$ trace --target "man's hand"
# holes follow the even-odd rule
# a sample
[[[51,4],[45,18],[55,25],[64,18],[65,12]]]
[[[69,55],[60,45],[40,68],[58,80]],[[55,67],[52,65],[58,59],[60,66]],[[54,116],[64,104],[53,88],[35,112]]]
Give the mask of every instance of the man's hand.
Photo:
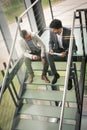
[[[54,51],[52,50],[51,49],[49,53],[52,55],[54,54]]]
[[[32,58],[33,60],[37,60],[41,58],[40,57],[36,55],[33,55]]]
[[[62,52],[61,55],[61,57],[65,57],[67,54],[67,52]]]

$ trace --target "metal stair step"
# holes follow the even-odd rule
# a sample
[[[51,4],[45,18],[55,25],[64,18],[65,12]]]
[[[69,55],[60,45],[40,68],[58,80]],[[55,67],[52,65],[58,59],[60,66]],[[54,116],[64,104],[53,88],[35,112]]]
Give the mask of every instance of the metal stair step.
[[[23,105],[19,111],[17,112],[20,114],[27,115],[40,116],[52,118],[54,117],[55,118],[60,118],[61,108],[61,107],[52,106],[46,105],[42,105],[28,104],[23,104]],[[75,120],[76,115],[77,111],[77,108],[72,108],[66,107],[64,111],[64,118],[66,119]]]
[[[32,84],[37,85],[45,85],[49,86],[47,85],[51,86],[53,84],[49,83],[45,83],[45,81],[41,79],[41,76],[37,76],[37,74],[33,79],[33,80]],[[65,76],[61,76],[58,80],[56,84],[54,86],[58,85],[63,86],[64,86],[64,84]],[[52,81],[53,77],[54,76],[48,76],[49,80]],[[25,84],[29,84],[29,81],[25,81]]]
[[[25,91],[24,90],[21,98],[24,99],[33,99],[38,100],[53,101],[62,101],[63,93],[62,91],[54,91],[56,90],[52,91],[49,91],[45,90],[47,91],[43,90],[33,90],[29,89],[31,90],[27,89]],[[76,102],[76,97],[75,99],[76,95],[75,97],[75,91],[73,90],[71,91],[67,91],[66,100],[68,102]]]
[[[60,62],[55,62],[56,68],[58,71],[66,71],[66,68],[67,62],[62,62],[58,61]],[[39,71],[37,70],[42,70],[43,69],[43,65],[42,65],[41,61],[33,61],[32,64],[33,69]],[[81,62],[76,62],[77,70],[81,70],[80,69]]]
[[[26,119],[22,119],[18,118],[17,120],[16,118],[16,123],[12,130],[59,130],[59,123],[52,123],[39,121]],[[63,124],[62,130],[75,130],[75,126],[70,124]]]

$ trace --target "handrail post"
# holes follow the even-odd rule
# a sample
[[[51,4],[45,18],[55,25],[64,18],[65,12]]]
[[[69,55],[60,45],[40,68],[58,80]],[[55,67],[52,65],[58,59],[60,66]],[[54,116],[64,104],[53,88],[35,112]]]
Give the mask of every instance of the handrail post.
[[[73,75],[74,79],[75,91],[77,102],[78,112],[81,113],[81,97],[79,87],[78,77],[77,73],[76,64],[75,63],[73,64],[74,66],[73,70],[74,69]]]
[[[83,9],[79,9],[75,11],[78,12],[78,17],[76,18],[79,18],[80,25],[81,37],[82,47],[83,51],[83,55],[85,58],[86,55],[85,48],[84,35],[83,30],[83,26],[82,15],[81,11],[84,11],[85,20],[86,32],[87,30],[87,24],[86,26],[87,22],[87,18],[86,20],[87,16],[87,10]]]
[[[70,71],[71,61],[72,55],[73,41],[73,37],[74,25],[75,19],[74,21],[75,17],[75,12],[74,14],[73,23],[71,33],[70,39],[69,50],[67,63],[66,72],[65,78],[64,89],[62,103],[62,105],[60,117],[59,130],[62,130],[62,126],[64,113],[64,109],[66,97],[67,90],[69,75],[70,75]]]

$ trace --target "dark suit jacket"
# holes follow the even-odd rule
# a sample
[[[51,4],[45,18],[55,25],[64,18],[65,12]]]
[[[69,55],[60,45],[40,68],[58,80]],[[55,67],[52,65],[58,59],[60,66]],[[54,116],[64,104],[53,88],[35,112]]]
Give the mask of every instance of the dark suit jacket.
[[[71,30],[67,28],[63,27],[62,42],[63,43],[63,48],[61,48],[59,47],[59,43],[58,43],[57,35],[51,31],[50,32],[49,48],[51,50],[51,49],[54,50],[54,52],[58,52],[59,53],[59,52],[68,51],[68,48],[69,48],[69,42],[70,42],[70,34],[71,34]],[[73,49],[76,53],[77,47],[75,43],[75,38],[73,37]],[[64,48],[64,49],[63,49]]]

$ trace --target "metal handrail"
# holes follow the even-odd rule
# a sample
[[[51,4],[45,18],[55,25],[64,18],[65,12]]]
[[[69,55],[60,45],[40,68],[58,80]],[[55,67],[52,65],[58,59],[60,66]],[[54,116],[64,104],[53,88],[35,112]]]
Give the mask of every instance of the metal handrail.
[[[51,0],[49,0],[50,12],[51,10],[52,21],[54,19],[52,7]]]
[[[1,101],[3,93],[5,88],[6,80],[8,75],[10,64],[12,57],[12,56],[14,49],[17,37],[18,32],[20,25],[20,21],[23,16],[36,4],[39,0],[36,0],[33,4],[22,13],[18,18],[18,22],[16,31],[14,41],[13,41],[10,53],[9,59],[6,70],[5,75],[3,79],[2,85],[0,93],[0,101]]]
[[[62,130],[63,119],[64,115],[64,110],[66,98],[67,89],[69,76],[70,74],[70,69],[72,56],[73,42],[73,35],[74,27],[75,19],[74,21],[75,17],[75,12],[74,12],[73,25],[72,23],[71,34],[70,39],[69,50],[67,62],[66,73],[65,78],[64,89],[62,103],[61,112],[60,117],[59,130]]]
[[[83,55],[85,58],[86,52],[85,54],[85,49],[84,40],[83,31],[82,18],[81,19],[82,15],[81,17],[81,11],[78,12],[79,14],[80,26],[81,34],[82,40],[81,38],[82,42]]]
[[[85,55],[86,57],[85,52],[85,48],[83,36],[82,22],[81,17],[81,12],[79,12],[79,17],[76,17],[75,13],[78,11],[76,9],[76,12],[74,12],[74,15],[72,28],[71,32],[70,43],[68,57],[67,63],[66,74],[65,79],[64,90],[63,94],[62,105],[60,119],[59,130],[62,130],[62,128],[64,113],[65,104],[67,89],[69,76],[70,74],[70,69],[72,54],[73,44],[72,39],[74,30],[75,18],[79,18],[80,16],[80,22],[81,26],[80,24],[81,32],[82,41],[83,53],[83,57],[85,60]],[[82,105],[80,104],[81,102],[81,97],[83,96],[78,95],[80,96],[76,98],[78,98],[77,101],[79,98],[79,101],[78,107],[79,107],[81,108],[77,110],[80,110],[80,115],[81,117],[81,112],[82,106],[80,106],[79,105]],[[80,122],[81,122],[81,118],[80,117]],[[84,76],[82,79],[84,80]],[[78,90],[79,92],[79,87]],[[82,81],[81,83],[83,83]],[[82,74],[81,75],[82,77]],[[84,92],[84,89],[83,90]]]

